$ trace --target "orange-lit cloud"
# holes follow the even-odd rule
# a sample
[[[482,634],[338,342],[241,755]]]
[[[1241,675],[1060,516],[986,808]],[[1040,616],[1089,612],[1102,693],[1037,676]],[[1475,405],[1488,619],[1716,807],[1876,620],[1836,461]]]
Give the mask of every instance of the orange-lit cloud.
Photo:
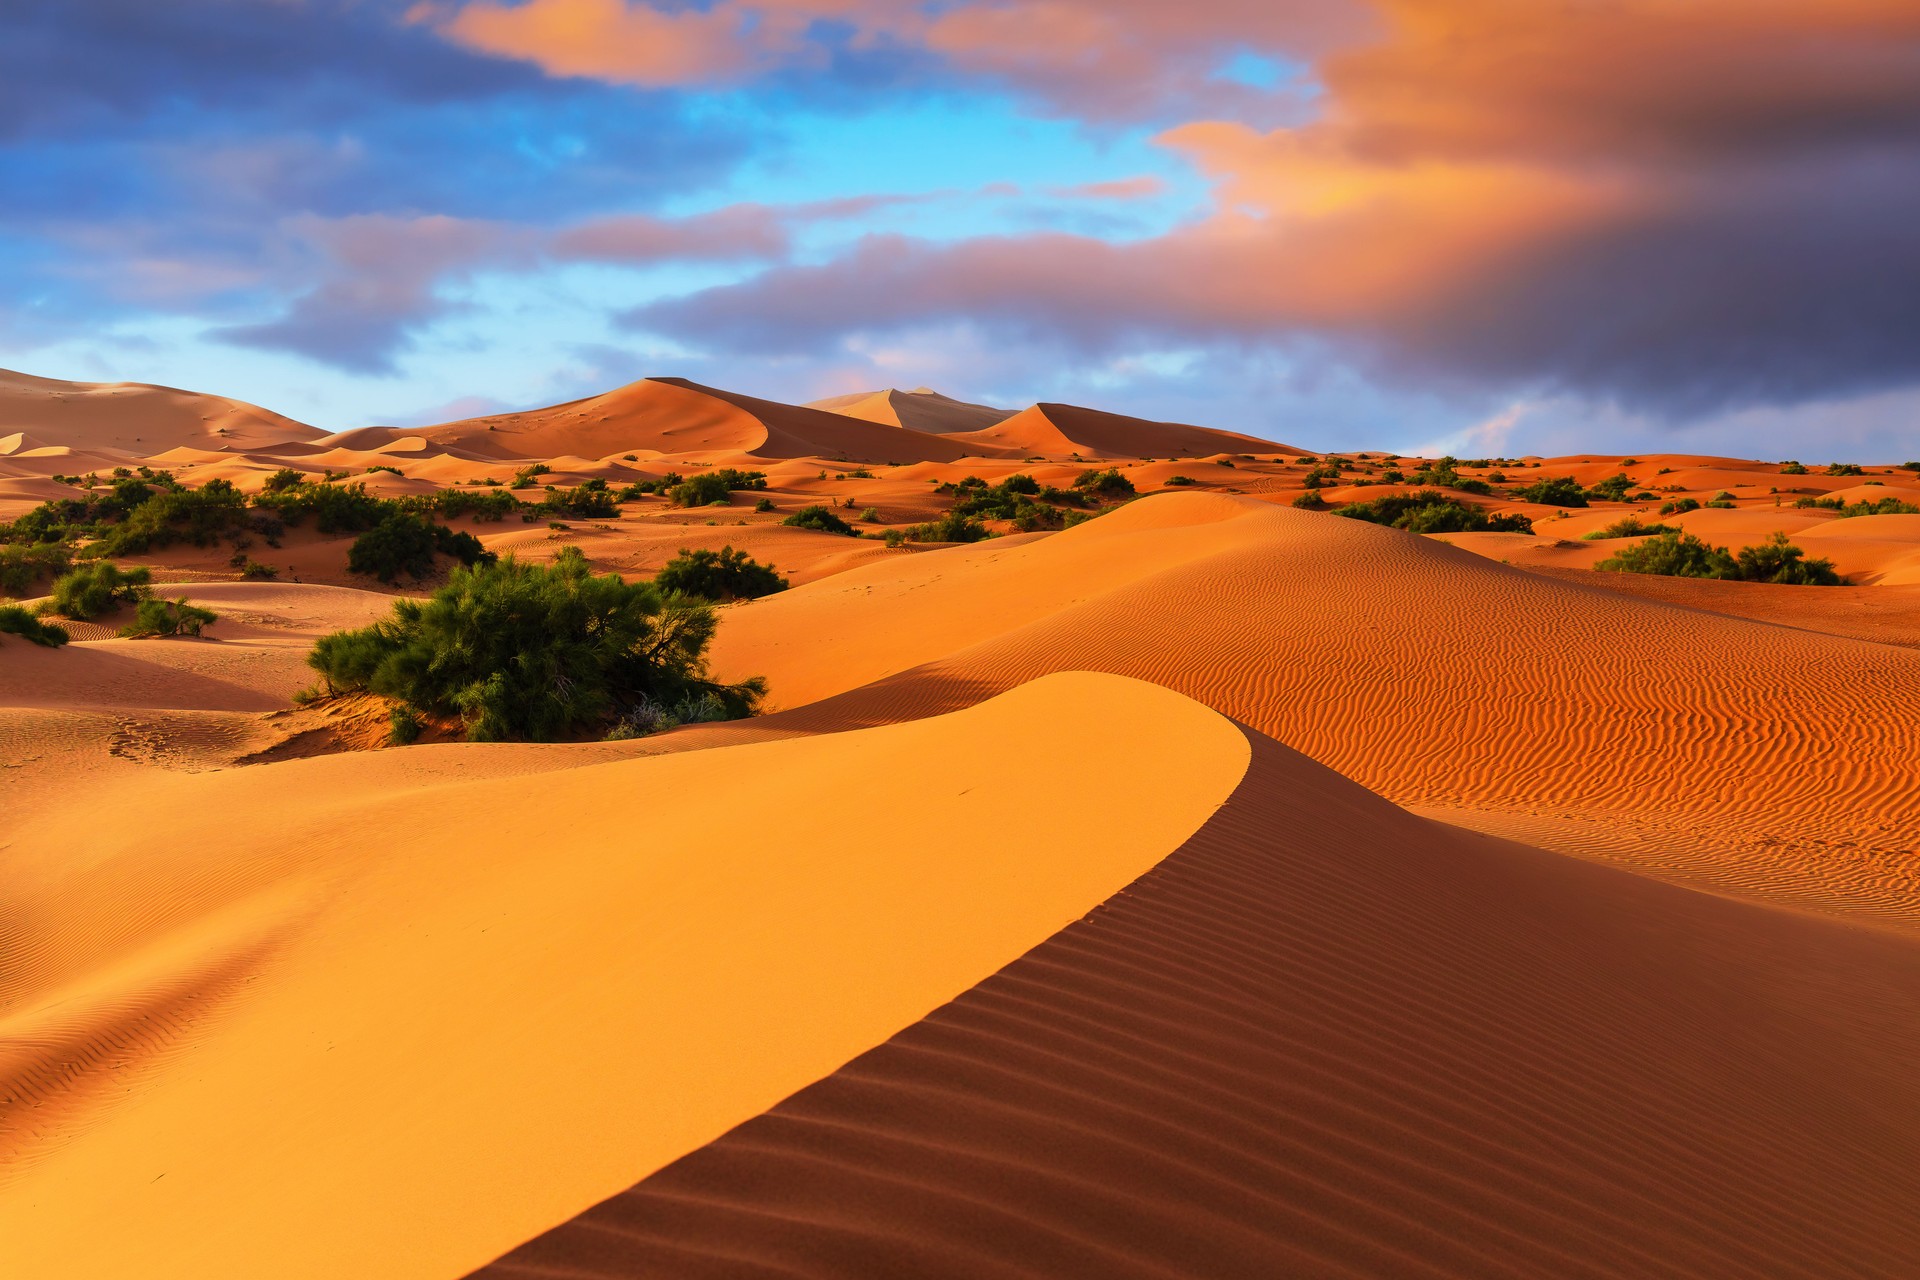
[[[431,22],[452,41],[479,51],[534,62],[552,75],[586,77],[650,87],[696,83],[731,76],[753,64],[757,52],[745,29],[745,14],[739,5],[722,4],[706,11],[687,9],[669,11],[622,0],[535,0],[515,6],[483,0],[447,13],[425,5],[415,11],[416,19]]]
[[[743,345],[820,344],[832,335],[969,317],[1089,345],[1310,335],[1348,341],[1405,374],[1504,379],[1691,408],[1863,390],[1920,378],[1920,3],[1903,0],[1378,0],[1373,35],[1322,54],[1314,66],[1325,92],[1318,118],[1300,127],[1262,130],[1226,117],[1192,122],[1160,136],[1216,182],[1217,204],[1209,218],[1154,240],[1118,246],[1067,236],[993,237],[946,247],[875,239],[836,265],[773,270],[760,280],[647,309],[635,321]],[[985,61],[1083,54],[1094,61],[1146,46],[1166,22],[1208,23],[1237,6],[1199,1],[1189,6],[962,5],[942,15],[925,39],[954,57]]]

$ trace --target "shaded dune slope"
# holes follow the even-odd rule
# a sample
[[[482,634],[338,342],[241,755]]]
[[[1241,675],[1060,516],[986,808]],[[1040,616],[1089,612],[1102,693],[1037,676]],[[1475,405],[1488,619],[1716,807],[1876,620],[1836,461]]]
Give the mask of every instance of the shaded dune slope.
[[[1061,669],[1109,670],[1166,685],[1279,739],[1399,803],[1508,809],[1560,815],[1639,814],[1676,833],[1667,848],[1708,847],[1728,882],[1794,884],[1806,897],[1910,911],[1920,883],[1920,653],[1635,599],[1512,569],[1436,542],[1353,521],[1221,495],[1169,494],[1150,498],[1061,534],[1013,545],[986,544],[864,567],[730,613],[714,646],[724,675],[766,674],[782,715],[708,734],[798,732],[926,715]],[[805,639],[834,635],[828,654]]]
[[[1920,949],[1907,937],[1731,901],[1422,821],[1257,735],[1248,772],[1231,799],[1184,847],[1091,915],[830,1077],[476,1273],[491,1280],[611,1280],[615,1277],[1469,1276],[1672,1277],[1907,1276],[1920,1269],[1920,1121],[1904,1066],[1920,1046]]]
[[[1246,451],[1296,453],[1300,451],[1246,435],[1185,424],[1160,422],[1059,403],[1039,403],[992,426],[954,437],[980,449],[999,448],[1027,455],[1060,457],[1075,453],[1092,456],[1145,458],[1197,457]]]

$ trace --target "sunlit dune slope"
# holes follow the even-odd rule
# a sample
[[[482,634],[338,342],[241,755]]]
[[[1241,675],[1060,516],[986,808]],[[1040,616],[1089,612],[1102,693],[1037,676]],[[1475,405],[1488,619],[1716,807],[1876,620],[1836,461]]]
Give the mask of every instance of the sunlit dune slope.
[[[1196,832],[1241,781],[1250,756],[1245,736],[1225,719],[1169,691],[1106,676],[1069,673],[958,715],[872,731],[463,782],[453,765],[497,752],[467,745],[318,759],[206,775],[143,774],[14,830],[0,856],[8,897],[0,1010],[1,1274],[25,1276],[444,1277],[469,1269],[724,1132],[901,1030],[1096,907]],[[1059,756],[1040,769],[1019,749],[1037,723],[1048,725]]]
[[[1015,411],[956,400],[922,386],[911,391],[889,390],[848,394],[810,403],[808,407],[826,410],[879,423],[935,433],[962,433],[982,430],[1012,416]]]
[[[1255,738],[1251,768],[1230,801],[1189,843],[1104,907],[839,1072],[478,1273],[491,1279],[776,1276],[824,1280],[852,1277],[1513,1277],[1908,1277],[1920,1270],[1920,1121],[1908,1066],[1920,1044],[1920,946],[1913,939],[1702,894],[1418,820],[1269,740]]]
[[[476,457],[545,459],[564,454],[599,458],[627,451],[679,454],[748,455],[765,458],[818,457],[882,463],[953,461],[969,451],[940,436],[875,423],[837,413],[753,398],[675,378],[648,378],[598,396],[538,410],[495,415],[412,430],[407,433]],[[341,444],[363,450],[389,441],[364,429]]]
[[[978,449],[998,448],[1032,456],[1063,457],[1076,452],[1084,456],[1145,458],[1200,457],[1224,453],[1299,453],[1294,449],[1236,433],[1183,424],[1151,421],[1103,411],[1056,403],[1040,403],[1019,412],[992,426],[953,437]]]
[[[248,403],[219,396],[137,383],[76,383],[0,370],[0,438],[23,432],[26,438],[16,451],[39,447],[62,447],[83,451],[108,451],[146,458],[173,448],[240,449],[320,437],[319,430]],[[52,470],[73,470],[55,465]]]
[[[1857,881],[1836,891],[1914,882],[1920,818],[1920,653],[1643,601],[1512,569],[1434,541],[1355,521],[1220,495],[1157,495],[1055,536],[943,551],[857,569],[729,612],[713,651],[724,676],[767,675],[775,704],[786,709],[844,694],[791,717],[794,729],[908,717],[985,696],[1053,669],[1103,669],[1166,684],[1273,736],[1399,802],[1638,814],[1752,845],[1757,863],[1792,861],[1759,848],[1764,841],[1831,842],[1831,856],[1806,854],[1808,876]],[[730,732],[778,732],[782,718]]]

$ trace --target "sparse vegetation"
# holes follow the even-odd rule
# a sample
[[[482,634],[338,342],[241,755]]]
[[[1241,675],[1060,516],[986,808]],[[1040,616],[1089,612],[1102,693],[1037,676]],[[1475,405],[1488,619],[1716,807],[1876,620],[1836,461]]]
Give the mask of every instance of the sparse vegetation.
[[[1349,503],[1335,509],[1334,514],[1416,533],[1493,532],[1533,532],[1532,522],[1527,516],[1516,514],[1495,514],[1436,490],[1421,490],[1414,493],[1391,495],[1364,502]]]
[[[150,594],[151,571],[143,566],[122,570],[110,561],[100,560],[73,570],[59,578],[53,585],[48,610],[74,620],[89,621],[130,604],[135,604]]]
[[[964,515],[957,508],[933,521],[911,526],[905,530],[905,537],[916,542],[935,543],[970,543],[980,541],[992,536],[990,531],[979,521]]]
[[[664,595],[650,583],[627,583],[614,574],[593,575],[577,549],[567,548],[550,567],[512,560],[461,568],[427,601],[399,600],[391,617],[368,628],[331,634],[318,642],[308,660],[331,692],[369,690],[426,713],[459,718],[470,741],[551,740],[590,734],[626,736],[660,727],[675,707],[709,719],[750,715],[765,691],[761,680],[725,686],[708,678],[704,656],[717,619],[706,603]]]
[[[418,513],[396,510],[355,540],[349,551],[347,566],[350,572],[374,576],[384,583],[392,583],[402,572],[417,580],[433,575],[435,553],[452,556],[466,566],[490,561],[494,558],[471,533],[457,532]]]
[[[1861,476],[1865,474],[1861,466],[1853,464],[1830,463],[1827,468],[1827,474],[1833,476]]]
[[[1687,533],[1672,530],[1623,549],[1595,565],[1601,571],[1807,585],[1837,585],[1843,582],[1827,559],[1806,559],[1801,549],[1789,542],[1785,534],[1777,531],[1764,543],[1743,548],[1737,556]]]
[[[790,583],[777,573],[772,565],[761,564],[729,545],[717,552],[706,548],[683,549],[661,569],[653,583],[662,592],[719,601],[757,598],[787,589]]]
[[[1114,499],[1135,496],[1136,489],[1132,482],[1115,467],[1102,470],[1082,472],[1073,482],[1073,487],[1092,496],[1104,499]],[[1221,465],[1230,465],[1223,461]]]
[[[171,600],[149,596],[140,600],[136,606],[134,620],[119,632],[120,636],[133,639],[182,636],[199,636],[204,627],[218,620],[213,611],[190,604],[185,596]]]
[[[1585,507],[1589,505],[1588,493],[1571,477],[1541,478],[1529,485],[1513,490],[1511,496],[1517,499],[1538,504],[1565,507]]]
[[[814,529],[825,532],[852,536],[855,532],[852,526],[826,506],[815,504],[800,509],[781,520],[782,525],[798,528]]]
[[[1701,504],[1696,498],[1687,497],[1665,502],[1658,510],[1658,514],[1662,516],[1681,514],[1699,509]]]
[[[1583,535],[1584,540],[1603,540],[1682,532],[1676,527],[1657,523],[1647,524],[1637,515],[1628,515],[1603,528]]]
[[[16,635],[40,647],[56,648],[69,642],[69,635],[65,629],[42,621],[26,608],[18,605],[0,606],[0,634]]]

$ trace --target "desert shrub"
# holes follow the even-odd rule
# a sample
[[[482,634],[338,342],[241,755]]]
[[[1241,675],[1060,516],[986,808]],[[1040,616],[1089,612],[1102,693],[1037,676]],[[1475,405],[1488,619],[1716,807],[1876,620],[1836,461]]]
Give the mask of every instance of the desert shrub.
[[[865,523],[879,523],[879,514],[876,508],[870,506],[862,509],[860,513],[860,520]]]
[[[1834,476],[1860,476],[1865,474],[1861,466],[1853,464],[1830,463],[1827,468],[1827,474]]]
[[[70,636],[64,628],[43,622],[27,609],[19,605],[0,606],[0,634],[10,634],[18,636],[40,646],[52,648],[68,643]]]
[[[123,570],[109,561],[98,560],[65,574],[54,583],[49,604],[51,611],[71,619],[86,621],[140,600],[150,593],[151,571],[143,566]]]
[[[730,489],[724,477],[713,472],[697,474],[674,486],[668,493],[670,500],[678,505],[688,507],[730,503]]]
[[[1762,544],[1742,548],[1737,556],[1740,577],[1747,581],[1805,585],[1839,585],[1844,581],[1834,569],[1830,561],[1824,558],[1806,559],[1801,548],[1789,542],[1784,532],[1776,531]]]
[[[981,523],[956,511],[950,511],[936,520],[907,527],[905,537],[913,541],[935,543],[972,543],[991,537],[991,532]]]
[[[1874,500],[1867,500],[1841,505],[1837,508],[1840,516],[1846,518],[1886,514],[1920,514],[1920,506],[1891,497]]]
[[[614,574],[593,576],[577,549],[567,548],[550,567],[512,560],[461,568],[427,601],[399,600],[390,618],[364,629],[324,636],[307,659],[332,691],[370,690],[432,714],[460,717],[470,740],[551,740],[612,727],[631,713],[696,702],[730,719],[750,714],[765,691],[759,680],[724,686],[708,679],[704,656],[717,622],[710,605],[663,594],[650,583],[626,583]]]
[[[1795,509],[1824,509],[1838,511],[1844,510],[1847,505],[1844,499],[1829,497],[1800,497],[1794,504]]]
[[[272,580],[278,578],[278,571],[270,566],[247,558],[241,566],[241,575],[244,580]]]
[[[397,476],[402,476],[403,472],[396,466],[381,464],[367,466],[364,473],[369,474],[384,472]]]
[[[1606,540],[1666,533],[1681,532],[1675,527],[1657,523],[1647,524],[1637,515],[1628,515],[1603,528],[1583,535],[1584,540]]]
[[[1808,468],[1797,461],[1790,460],[1783,463],[1779,470],[1780,474],[1787,475],[1803,475],[1808,474]]]
[[[1617,502],[1625,501],[1634,482],[1623,472],[1602,480],[1586,489],[1586,496],[1591,500],[1601,500]]]
[[[1587,494],[1570,476],[1542,479],[1513,491],[1512,496],[1518,499],[1539,504],[1566,507],[1585,507],[1589,505]]]
[[[1171,487],[1182,487],[1194,485],[1194,481],[1190,478],[1184,475],[1175,475],[1167,478],[1165,482],[1166,486]]]
[[[246,522],[246,500],[230,482],[215,478],[197,490],[171,489],[149,495],[149,499],[132,508],[122,520],[103,529],[97,553],[112,556],[138,554],[184,541],[207,547],[220,537],[243,528]]]
[[[348,571],[371,575],[388,584],[403,572],[417,580],[433,574],[435,553],[450,555],[466,566],[493,559],[472,533],[457,533],[417,512],[395,511],[355,540],[348,553]]]
[[[718,552],[708,549],[683,549],[661,569],[653,583],[660,591],[716,601],[756,598],[787,589],[789,582],[777,573],[772,565],[761,564],[728,545]]]
[[[1475,532],[1532,532],[1532,521],[1524,515],[1497,515],[1436,490],[1421,490],[1414,493],[1391,495],[1365,502],[1350,503],[1336,509],[1336,515],[1418,533]]]
[[[404,702],[391,708],[389,715],[389,743],[398,746],[410,745],[418,740],[426,727],[415,709]]]
[[[297,469],[288,467],[280,469],[269,475],[264,483],[263,492],[272,493],[279,493],[296,487],[305,481],[305,475]]]
[[[770,498],[763,496],[756,501],[753,510],[757,513],[767,513],[776,510],[775,505]]]
[[[72,563],[71,552],[65,542],[43,542],[21,545],[0,545],[0,595],[26,596],[41,579],[54,577],[66,571]]]
[[[517,470],[508,488],[517,490],[536,487],[536,477],[551,473],[551,468],[545,464],[536,463]]]
[[[190,604],[184,596],[173,600],[148,596],[138,601],[133,622],[119,631],[124,638],[145,638],[200,635],[203,627],[217,621],[217,616],[213,611]]]
[[[891,528],[886,530],[883,536],[885,545],[890,549],[899,547],[905,542],[905,534],[901,529]]]
[[[1666,502],[1658,509],[1658,514],[1662,516],[1680,514],[1699,509],[1701,505],[1697,499],[1687,497]]]
[[[730,490],[761,490],[767,487],[766,473],[759,471],[750,471],[724,467],[707,473],[719,480]],[[865,471],[847,474],[866,476],[870,478],[871,474]]]
[[[287,525],[301,525],[311,518],[318,532],[325,534],[359,533],[371,529],[399,507],[396,502],[370,494],[360,482],[341,485],[308,481],[281,490],[256,496],[254,505],[275,515]]]
[[[1446,456],[1437,461],[1424,464],[1405,482],[1425,486],[1437,486],[1484,495],[1492,494],[1492,487],[1484,480],[1461,476],[1458,472],[1458,460],[1451,456]]]
[[[853,527],[826,506],[815,504],[800,509],[784,518],[781,522],[784,526],[819,530],[824,532],[847,535],[855,534]]]
[[[486,492],[475,492],[457,489],[445,489],[434,494],[423,508],[441,519],[452,519],[467,516],[482,521],[498,521],[516,512],[522,504],[510,491],[496,488]]]
[[[1399,484],[1405,482],[1406,477],[1402,471],[1396,468],[1388,468],[1381,473],[1382,482],[1388,484]]]
[[[1291,505],[1298,509],[1318,511],[1327,509],[1329,504],[1316,485],[1305,490],[1292,501]]]
[[[1133,496],[1136,492],[1134,484],[1115,467],[1102,470],[1092,470],[1081,473],[1073,482],[1074,488],[1101,499],[1115,499]]]
[[[975,475],[967,477],[956,485],[941,485],[941,492],[951,492],[956,496],[951,512],[960,517],[1007,520],[1023,531],[1063,528],[1065,523],[1063,513],[1049,502],[1036,499],[1063,491],[1042,488],[1030,475],[1016,474],[991,487]],[[1084,503],[1085,498],[1076,493],[1071,501],[1076,505]]]
[[[1909,461],[1899,464],[1901,469],[1913,472],[1920,472],[1920,461]]]
[[[1740,566],[1724,548],[1716,548],[1694,536],[1683,532],[1672,532],[1653,536],[1633,546],[1623,548],[1595,565],[1597,570],[1668,576],[1726,579],[1740,577]]]
[[[555,492],[539,505],[542,511],[549,514],[566,515],[583,519],[602,519],[618,517],[619,511],[616,496],[606,488],[604,481],[596,479],[580,486]]]

